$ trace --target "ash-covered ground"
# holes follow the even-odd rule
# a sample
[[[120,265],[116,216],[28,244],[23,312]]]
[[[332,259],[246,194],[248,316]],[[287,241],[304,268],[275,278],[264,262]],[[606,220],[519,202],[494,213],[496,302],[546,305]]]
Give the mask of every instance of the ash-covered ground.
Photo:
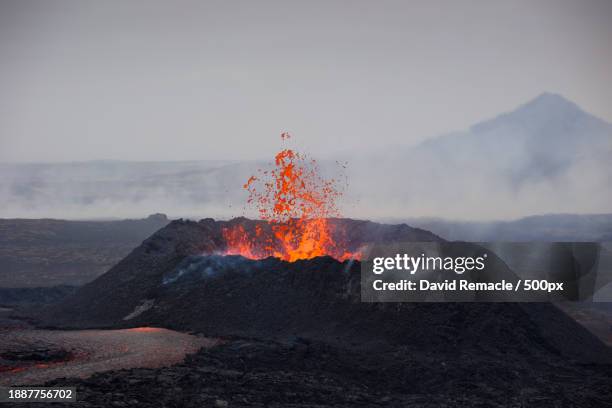
[[[222,252],[224,243],[219,229],[228,222],[204,220],[198,222],[176,221],[159,231],[104,275],[38,316],[40,325],[58,328],[120,328],[144,326],[164,327],[223,339],[223,344],[198,352],[179,365],[156,369],[133,369],[97,374],[88,379],[57,379],[48,385],[77,386],[80,406],[218,406],[433,406],[599,407],[612,406],[612,358],[608,347],[551,304],[476,303],[404,303],[368,304],[359,302],[359,263],[323,257],[291,263],[272,258],[260,260],[207,255]],[[433,234],[403,225],[384,225],[352,220],[336,220],[347,234],[350,245],[357,246],[365,240],[381,242],[441,240]],[[254,222],[244,219],[230,221],[252,229]]]

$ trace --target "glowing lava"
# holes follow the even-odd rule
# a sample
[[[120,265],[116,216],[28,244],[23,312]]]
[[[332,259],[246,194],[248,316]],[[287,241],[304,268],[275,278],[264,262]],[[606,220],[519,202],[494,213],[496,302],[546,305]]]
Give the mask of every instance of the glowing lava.
[[[328,255],[340,260],[359,257],[359,253],[347,251],[347,243],[343,233],[329,218],[339,216],[337,201],[343,195],[336,179],[326,179],[321,176],[316,161],[290,149],[282,149],[275,157],[273,169],[259,171],[257,176],[251,176],[243,186],[249,193],[247,204],[255,207],[264,223],[247,230],[243,225],[239,224],[224,228],[222,232],[227,245],[227,254],[240,255],[253,259],[259,259],[272,256],[291,261]],[[291,137],[288,133],[282,133],[281,138],[284,142]]]

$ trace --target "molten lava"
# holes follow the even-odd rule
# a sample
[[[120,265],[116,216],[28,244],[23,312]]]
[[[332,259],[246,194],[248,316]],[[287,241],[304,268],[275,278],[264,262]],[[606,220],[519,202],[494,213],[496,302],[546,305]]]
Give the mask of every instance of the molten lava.
[[[337,201],[343,194],[337,179],[326,179],[321,176],[316,161],[290,149],[282,149],[275,157],[273,169],[259,171],[257,176],[251,176],[243,186],[249,193],[247,204],[255,207],[263,223],[249,229],[239,223],[222,229],[222,233],[227,245],[227,254],[244,256],[253,259],[260,259],[271,256],[290,261],[328,255],[340,260],[359,257],[359,253],[348,251],[345,235],[329,218],[339,216]],[[281,134],[281,139],[286,142],[291,136],[286,132]]]

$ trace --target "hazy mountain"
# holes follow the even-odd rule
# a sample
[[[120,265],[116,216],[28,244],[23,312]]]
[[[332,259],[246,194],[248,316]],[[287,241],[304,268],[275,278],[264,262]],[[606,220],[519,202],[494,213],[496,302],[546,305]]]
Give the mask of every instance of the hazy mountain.
[[[366,210],[382,217],[389,215],[410,217],[431,216],[448,218],[477,219],[515,218],[527,215],[547,213],[604,213],[612,211],[612,193],[609,188],[612,175],[612,125],[585,112],[573,103],[558,95],[546,93],[512,111],[474,125],[467,130],[437,137],[411,148],[392,149],[380,155],[374,155],[355,167],[351,175],[353,187],[357,185]]]
[[[511,186],[518,189],[522,185],[530,182],[560,177],[580,161],[604,158],[603,154],[609,154],[612,146],[612,125],[605,122],[583,111],[573,103],[556,94],[545,93],[513,111],[474,125],[466,132],[444,136],[425,142],[416,149],[415,153],[431,159],[435,157],[450,167],[465,168],[471,163],[483,163],[495,170],[498,176],[507,180]]]

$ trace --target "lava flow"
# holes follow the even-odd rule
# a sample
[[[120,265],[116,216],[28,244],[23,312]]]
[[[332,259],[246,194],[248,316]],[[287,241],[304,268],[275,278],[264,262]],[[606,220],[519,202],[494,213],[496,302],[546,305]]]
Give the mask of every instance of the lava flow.
[[[349,251],[346,238],[329,217],[339,217],[337,201],[343,195],[337,179],[326,179],[321,176],[316,161],[287,148],[276,154],[273,168],[268,170],[259,170],[257,176],[251,176],[243,186],[249,193],[247,205],[254,206],[264,223],[247,230],[243,225],[239,224],[223,228],[222,233],[227,245],[226,254],[243,256],[253,259],[260,259],[271,256],[290,261],[328,255],[340,260],[359,257],[359,253]],[[281,138],[284,142],[291,137],[288,133],[282,133]]]

